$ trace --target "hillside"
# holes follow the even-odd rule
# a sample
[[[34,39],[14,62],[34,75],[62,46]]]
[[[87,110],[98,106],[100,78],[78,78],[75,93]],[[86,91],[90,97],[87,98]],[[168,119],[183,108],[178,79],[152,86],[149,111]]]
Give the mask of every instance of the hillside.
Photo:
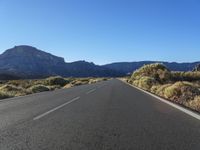
[[[34,47],[23,45],[19,46],[16,46],[13,48],[7,50],[2,54],[0,56],[0,79],[7,79],[30,78],[41,78],[51,76],[60,75],[66,77],[72,76],[75,77],[100,77],[104,76],[106,77],[115,76],[119,76],[123,75],[123,74],[117,71],[113,71],[112,69],[105,68],[101,66],[95,65],[95,64],[83,61],[79,61],[70,63],[66,63],[62,57],[58,57],[40,50]]]
[[[191,71],[196,65],[200,63],[200,62],[188,63],[164,62],[150,61],[128,62],[121,62],[108,64],[100,66],[90,62],[83,61],[79,61],[68,63],[65,62],[64,58],[56,56],[38,49],[34,47],[25,45],[17,46],[7,50],[0,55],[0,79],[3,80],[12,79],[41,78],[59,75],[65,77],[118,77],[127,75],[132,73],[132,72],[146,64],[159,63],[163,64],[173,71]]]

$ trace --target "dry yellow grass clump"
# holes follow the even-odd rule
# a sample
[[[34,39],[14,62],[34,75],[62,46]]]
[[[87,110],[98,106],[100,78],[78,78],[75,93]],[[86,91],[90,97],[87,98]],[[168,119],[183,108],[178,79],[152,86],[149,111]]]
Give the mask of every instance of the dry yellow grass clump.
[[[192,109],[196,110],[200,112],[200,81],[200,72],[172,72],[162,64],[161,64],[155,63],[157,64],[153,64],[145,65],[139,69],[134,72],[128,81],[130,83],[143,89],[151,92],[165,98],[177,103],[182,104]]]
[[[10,97],[21,96],[29,94],[41,92],[46,91],[50,91],[62,88],[67,88],[80,85],[86,84],[90,84],[98,82],[103,80],[107,80],[104,78],[63,78],[59,76],[53,76],[55,77],[50,77],[45,79],[27,80],[16,80],[4,81],[0,82],[0,99],[8,98]]]
[[[195,110],[200,112],[200,96],[197,96],[193,99],[195,100],[192,100],[186,103],[186,107],[187,106],[194,109]]]
[[[21,96],[29,94],[29,91],[21,87],[13,85],[7,84],[0,87],[0,89],[1,95],[7,97]]]
[[[139,69],[134,72],[131,77],[131,80],[137,80],[144,76],[153,78],[158,82],[164,82],[169,80],[171,76],[169,68],[168,70],[164,65],[157,63],[154,64],[151,64],[145,65]]]

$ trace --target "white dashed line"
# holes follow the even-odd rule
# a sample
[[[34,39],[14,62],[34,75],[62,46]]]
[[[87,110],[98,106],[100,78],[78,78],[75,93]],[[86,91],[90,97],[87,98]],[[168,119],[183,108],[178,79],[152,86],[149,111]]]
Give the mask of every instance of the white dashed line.
[[[89,94],[95,91],[97,89],[93,89],[91,90],[86,93],[87,94]]]
[[[38,117],[33,118],[33,120],[37,120],[55,111],[73,102],[81,98],[79,97],[75,97],[77,98],[74,98],[71,100],[65,103],[50,110],[42,114],[37,116]]]

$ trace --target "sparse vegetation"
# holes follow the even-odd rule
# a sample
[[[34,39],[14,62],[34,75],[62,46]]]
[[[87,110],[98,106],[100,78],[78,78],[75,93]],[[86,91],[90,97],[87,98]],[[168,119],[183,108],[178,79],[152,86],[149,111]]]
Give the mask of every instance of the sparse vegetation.
[[[169,69],[167,69],[164,65],[157,63],[156,64],[152,64],[146,65],[137,70],[132,74],[131,79],[132,80],[137,80],[143,77],[150,77],[156,79],[154,80],[160,83],[163,83],[167,81],[171,78],[171,75]]]
[[[36,93],[45,91],[49,91],[49,88],[47,86],[41,85],[34,85],[28,89],[33,93]]]
[[[129,83],[139,87],[150,92],[158,95],[165,98],[188,107],[192,109],[200,112],[200,72],[196,71],[192,72],[173,72],[171,71],[166,67],[162,64],[161,64],[155,63],[157,64],[153,64],[145,65],[139,69],[134,72],[133,73],[131,77],[127,80]]]
[[[29,94],[41,92],[46,91],[50,91],[63,88],[69,88],[75,86],[87,84],[90,84],[105,80],[107,80],[107,78],[63,78],[59,76],[54,76],[56,77],[50,77],[45,79],[29,80],[19,80],[1,81],[0,84],[0,99],[8,98],[10,97],[21,96]]]
[[[2,95],[4,97],[10,97],[21,96],[29,94],[29,92],[25,89],[19,86],[12,85],[8,84],[6,84],[0,87],[1,96]]]
[[[54,76],[56,77],[50,77],[46,79],[46,84],[52,86],[52,85],[56,85],[63,86],[69,83],[69,81],[68,80],[63,78],[59,76]]]

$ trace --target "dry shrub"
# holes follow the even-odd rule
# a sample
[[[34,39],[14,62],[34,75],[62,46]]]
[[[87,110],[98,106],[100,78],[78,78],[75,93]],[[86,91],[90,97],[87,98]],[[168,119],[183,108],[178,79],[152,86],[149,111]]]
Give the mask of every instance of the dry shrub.
[[[5,93],[1,92],[0,93],[0,99],[4,99],[6,98],[13,97]]]
[[[157,88],[156,92],[155,93],[160,96],[163,97],[165,97],[165,89],[172,85],[173,84],[166,84],[162,85],[158,87]]]
[[[56,77],[50,77],[46,79],[46,84],[51,86],[52,85],[58,85],[63,86],[67,84],[68,82],[69,84],[69,81],[59,76],[54,76]]]
[[[185,105],[195,110],[200,112],[200,96],[197,96],[194,98],[195,99],[190,101]]]
[[[188,81],[193,82],[191,81],[196,81],[200,80],[200,72],[195,71],[197,72],[171,72],[172,80],[175,81]]]
[[[167,81],[170,80],[171,77],[170,70],[166,68],[163,64],[155,63],[156,64],[151,64],[145,65],[139,69],[134,72],[131,77],[131,80],[137,80],[144,76],[153,78],[157,81],[162,83]]]
[[[64,89],[69,88],[74,86],[74,85],[70,83],[68,84],[67,84],[63,87]]]
[[[21,96],[29,94],[29,92],[25,89],[21,87],[18,87],[14,85],[6,84],[7,85],[2,85],[4,86],[0,87],[0,92],[3,93],[5,93],[3,94],[9,96],[7,97]]]
[[[154,78],[143,76],[145,77],[141,77],[139,80],[135,80],[134,79],[133,84],[141,88],[146,90],[150,90],[153,85],[157,83],[156,82]]]
[[[40,92],[49,91],[49,88],[47,86],[43,85],[34,85],[28,89],[33,93],[37,93]]]
[[[172,85],[166,88],[165,87],[164,94],[165,97],[174,101],[176,101],[180,103],[185,103],[185,102],[190,100],[194,98],[195,96],[200,94],[200,92],[198,88],[194,87],[191,83],[187,82],[177,82]]]

